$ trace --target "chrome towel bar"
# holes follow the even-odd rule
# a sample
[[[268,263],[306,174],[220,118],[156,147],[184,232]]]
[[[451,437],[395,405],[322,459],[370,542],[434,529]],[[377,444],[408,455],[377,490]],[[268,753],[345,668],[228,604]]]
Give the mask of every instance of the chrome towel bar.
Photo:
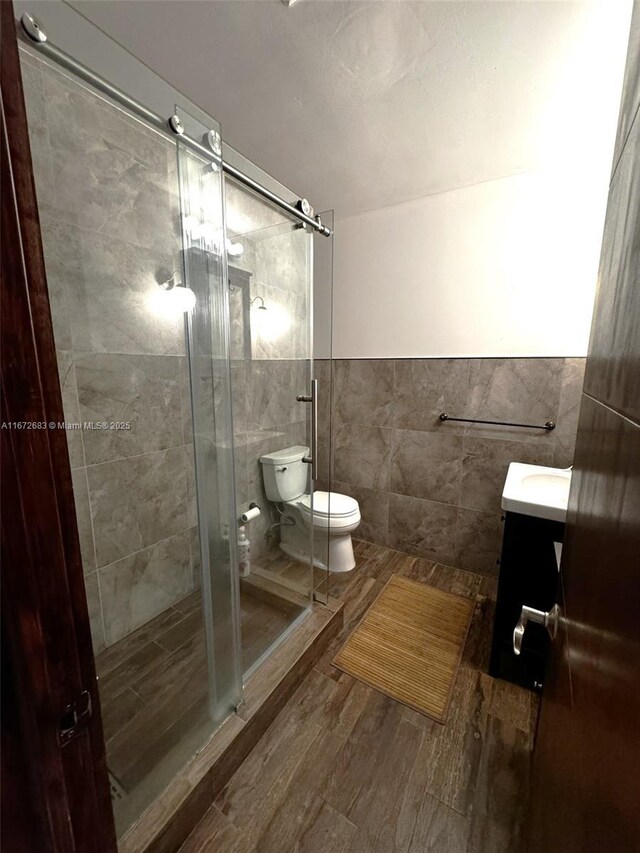
[[[556,429],[556,423],[552,421],[548,421],[543,425],[539,425],[488,420],[484,420],[472,418],[453,417],[444,412],[439,415],[440,421],[454,421],[472,423],[507,426],[535,429],[541,429],[549,431]]]

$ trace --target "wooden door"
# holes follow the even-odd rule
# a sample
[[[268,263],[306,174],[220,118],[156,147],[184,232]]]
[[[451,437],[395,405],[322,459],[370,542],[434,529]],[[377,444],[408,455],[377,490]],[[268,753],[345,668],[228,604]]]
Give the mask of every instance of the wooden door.
[[[640,849],[640,112],[640,6],[636,2],[605,227],[598,288],[581,409],[559,595],[564,620],[552,649],[550,676],[546,679],[534,756],[528,840],[528,853],[637,853]]]
[[[59,851],[97,853],[116,849],[98,696],[65,432],[45,425],[64,421],[48,297],[22,89],[12,3],[0,1],[2,121],[1,158],[2,202],[1,301],[2,505],[2,849],[8,853]]]

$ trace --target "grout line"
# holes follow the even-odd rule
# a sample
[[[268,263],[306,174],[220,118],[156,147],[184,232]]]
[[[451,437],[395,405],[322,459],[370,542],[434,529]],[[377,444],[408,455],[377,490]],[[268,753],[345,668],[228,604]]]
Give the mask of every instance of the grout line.
[[[373,545],[377,548],[384,550],[391,551],[415,559],[425,560],[434,564],[433,569],[438,565],[448,569],[452,569],[472,576],[481,580],[488,579],[497,580],[497,577],[479,572],[461,568],[457,566],[452,566],[440,560],[433,560],[428,557],[409,553],[392,547],[362,539],[357,540],[368,544]]]
[[[182,614],[171,605],[155,617],[142,624],[106,648],[112,650],[114,646],[123,641],[131,638],[132,635],[146,627],[154,619],[163,614],[173,610],[177,613],[180,618],[171,628],[160,629],[157,633],[150,635],[144,645],[157,645],[161,650],[170,654],[168,650],[158,641],[158,637],[180,624],[186,616],[192,614]],[[110,674],[116,669],[130,661],[140,650],[138,649],[126,654],[122,654],[122,659],[115,664],[103,674],[103,678]],[[147,700],[140,696],[129,683],[125,689],[130,689],[146,704],[148,704]],[[154,666],[158,661],[154,661],[145,669],[143,669],[141,675],[146,674],[150,667]]]
[[[618,157],[613,167],[609,183],[609,191],[610,191],[617,176],[620,164],[626,152],[627,144],[634,128],[634,124],[640,115],[640,101],[636,107],[633,117],[629,123],[628,130],[621,144]]]
[[[136,690],[133,686],[129,685],[128,685],[127,689],[131,690],[139,700],[141,702],[146,706],[148,706],[149,702],[142,697]]]
[[[640,422],[634,420],[630,417],[624,414],[619,410],[612,406],[602,401],[583,391],[582,394],[596,404],[607,410],[633,426],[640,428]]]
[[[83,430],[79,430],[82,450],[84,482],[86,490],[87,502],[91,532],[94,569],[96,573],[96,578],[98,594],[98,602],[100,613],[100,623],[102,630],[102,641],[107,648],[107,636],[103,602],[103,598],[98,567],[96,541],[93,516],[86,461],[86,454]],[[76,362],[75,353],[72,349],[69,353],[71,357],[71,368],[73,372],[73,377],[78,418],[80,419],[82,414],[79,397],[76,368]],[[72,328],[70,330],[73,339]],[[67,295],[65,287],[65,296]],[[74,494],[74,503],[76,498]]]
[[[108,460],[101,462],[91,463],[85,466],[87,470],[90,468],[95,468],[106,465],[123,462],[126,462],[133,459],[138,459],[146,456],[150,456],[162,453],[167,453],[176,450],[183,450],[192,446],[192,443],[182,443],[184,444],[173,445],[169,447],[149,451],[124,457]]]
[[[106,648],[108,648],[106,626],[104,614],[103,600],[102,596],[101,583],[100,575],[98,569],[96,569],[96,577],[98,589],[98,593],[100,612],[101,623],[103,635],[103,640]],[[95,547],[95,541],[94,543],[94,549]]]
[[[468,507],[462,504],[454,504],[413,495],[409,495],[402,493],[393,491],[390,489],[382,489],[371,487],[367,487],[334,478],[333,486],[336,482],[342,485],[359,489],[361,488],[369,491],[391,495],[403,498],[405,497],[426,502],[463,510],[480,514],[496,516],[504,514],[504,510],[501,508],[494,511]]]
[[[189,444],[186,438],[185,395],[183,387],[183,366],[181,362],[178,366],[178,386],[180,401],[180,418],[182,438],[184,443]],[[188,356],[185,356],[186,368],[186,384],[189,388],[188,401],[191,424],[191,443],[193,443],[193,434],[194,436],[191,387],[191,374]]]
[[[65,350],[60,350],[72,353],[74,356],[85,357],[119,356],[137,358],[151,358],[155,359],[159,358],[170,359],[182,359],[186,360],[187,356],[183,354],[148,352],[128,352],[113,350],[94,350],[83,348],[72,348]]]
[[[137,550],[123,556],[109,563],[99,567],[96,571],[102,571],[113,566],[122,561],[163,543],[187,534],[190,528],[186,528],[154,542]],[[192,593],[193,591],[183,596],[186,597]],[[174,605],[170,605],[173,609],[177,609]]]
[[[186,359],[186,353],[172,353],[141,351],[129,352],[113,350],[94,350],[83,348],[75,348],[71,348],[63,351],[69,352],[79,356],[118,356],[142,358],[144,357],[155,358],[163,358]]]
[[[334,363],[338,362],[361,361],[381,362],[392,361],[461,361],[465,360],[470,361],[519,361],[548,360],[565,361],[569,359],[577,359],[586,361],[586,355],[498,355],[468,355],[405,356],[385,356],[381,357],[371,356],[339,356],[315,360],[320,361],[330,361]]]
[[[77,379],[76,366],[75,352],[72,350],[67,351],[71,358],[71,370],[73,374],[73,379],[75,395],[75,400],[77,408],[77,413],[79,420],[81,417],[81,408],[80,404]],[[86,452],[84,442],[83,431],[79,430],[82,450],[83,467],[86,467]]]

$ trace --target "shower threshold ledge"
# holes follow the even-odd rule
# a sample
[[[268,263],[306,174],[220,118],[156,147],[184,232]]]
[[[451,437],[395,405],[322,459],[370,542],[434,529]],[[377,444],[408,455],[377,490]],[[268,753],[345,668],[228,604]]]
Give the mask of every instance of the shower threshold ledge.
[[[330,599],[327,605],[314,604],[308,615],[253,673],[245,683],[243,704],[216,731],[204,746],[172,780],[170,784],[143,813],[118,842],[119,853],[175,853],[236,770],[240,766],[334,637],[339,633],[344,621],[344,603]]]

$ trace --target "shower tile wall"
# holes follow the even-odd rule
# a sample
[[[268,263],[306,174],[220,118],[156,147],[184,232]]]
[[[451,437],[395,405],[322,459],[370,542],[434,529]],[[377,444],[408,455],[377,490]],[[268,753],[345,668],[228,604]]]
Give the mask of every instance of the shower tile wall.
[[[167,279],[175,268],[180,248],[175,146],[41,62],[23,55],[23,76],[65,418],[68,423],[131,422],[130,431],[75,429],[67,432],[83,563],[95,652],[110,645],[191,592],[198,583],[197,537],[188,386],[183,315],[161,316],[161,291],[155,279],[162,269]]]
[[[296,401],[296,394],[305,393],[308,386],[308,352],[307,257],[305,233],[294,229],[265,204],[228,182],[226,188],[226,208],[230,231],[243,247],[242,257],[232,261],[229,270],[231,330],[231,367],[237,502],[239,514],[255,501],[263,513],[248,525],[247,532],[250,538],[252,568],[265,567],[278,553],[279,532],[277,525],[269,533],[269,529],[279,518],[264,492],[259,456],[288,446],[307,443],[307,406]],[[255,230],[245,234],[232,226],[238,221],[255,224]],[[259,311],[259,297],[264,301],[266,312]]]
[[[511,461],[566,467],[572,464],[585,360],[580,358],[480,359],[344,360],[335,361],[332,418],[333,490],[354,496],[361,503],[362,521],[357,537],[487,575],[496,575],[502,535],[500,498],[508,466]],[[558,423],[554,432],[440,422],[438,415],[443,411],[459,416],[543,424],[548,419]],[[322,431],[327,434],[328,409],[324,410]]]

